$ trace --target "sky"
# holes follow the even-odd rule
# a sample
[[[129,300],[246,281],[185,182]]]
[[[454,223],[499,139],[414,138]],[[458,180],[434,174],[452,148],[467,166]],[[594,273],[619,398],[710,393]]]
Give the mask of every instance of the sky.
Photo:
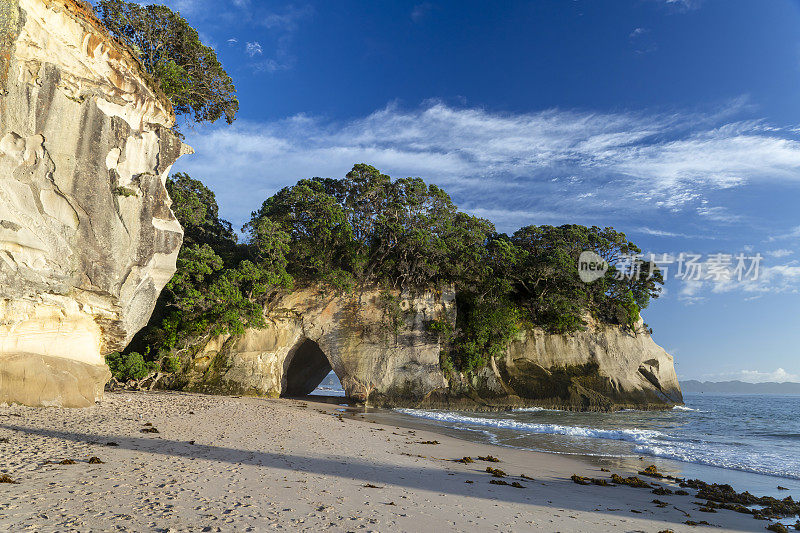
[[[665,293],[643,313],[656,341],[674,355],[680,379],[768,381],[800,381],[800,4],[796,1],[682,0],[567,0],[531,2],[401,1],[278,2],[254,0],[168,0],[215,50],[237,86],[241,108],[235,124],[183,127],[187,142],[198,152],[182,159],[173,167],[203,181],[217,193],[222,215],[239,227],[266,197],[304,177],[342,177],[355,163],[366,162],[394,177],[418,176],[444,187],[463,210],[492,220],[500,231],[510,233],[524,225],[573,223],[616,227],[647,252],[667,260]],[[676,276],[680,253],[700,264],[698,280]],[[740,277],[735,269],[739,254],[755,271]]]

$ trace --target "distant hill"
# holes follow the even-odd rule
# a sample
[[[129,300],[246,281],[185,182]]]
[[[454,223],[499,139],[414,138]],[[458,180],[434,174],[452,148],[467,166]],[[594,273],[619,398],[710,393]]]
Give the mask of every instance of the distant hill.
[[[680,381],[681,388],[684,393],[720,393],[743,394],[796,394],[800,395],[800,383],[792,382],[776,383],[778,382],[750,383],[740,381],[712,382],[702,382],[695,380]]]

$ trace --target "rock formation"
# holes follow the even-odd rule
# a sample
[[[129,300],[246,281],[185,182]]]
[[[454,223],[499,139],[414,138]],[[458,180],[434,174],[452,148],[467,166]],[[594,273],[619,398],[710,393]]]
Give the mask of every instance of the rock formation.
[[[306,394],[312,391],[332,369],[340,379],[348,397],[359,400],[382,401],[388,403],[420,402],[431,391],[444,389],[448,385],[440,368],[440,346],[436,337],[427,331],[427,324],[433,320],[455,318],[454,291],[428,292],[416,296],[396,294],[397,299],[387,303],[381,291],[371,290],[351,295],[339,295],[314,289],[304,289],[282,296],[267,306],[266,312],[270,325],[264,329],[249,329],[239,337],[222,336],[214,338],[195,354],[187,369],[172,386],[198,392],[273,396]]]
[[[588,326],[586,330],[563,335],[548,334],[540,329],[523,330],[512,343],[503,357],[491,361],[470,383],[463,379],[450,384],[454,391],[471,391],[487,406],[539,406],[553,408],[602,411],[624,408],[649,409],[684,403],[674,367],[673,357],[655,343],[640,321],[635,332],[617,325],[595,323],[587,316]],[[446,398],[440,403],[457,405],[464,402],[457,393],[454,399]]]
[[[110,376],[102,355],[123,348],[149,318],[160,290],[174,273],[176,257],[182,240],[182,230],[172,213],[164,183],[171,165],[187,149],[171,130],[175,120],[172,109],[129,51],[111,39],[87,7],[75,0],[0,0],[0,287],[0,402],[17,402],[33,405],[86,406],[98,400]]]
[[[179,389],[209,393],[275,396],[307,394],[315,388],[332,369],[339,378],[349,398],[376,405],[442,408],[497,409],[535,405],[576,410],[608,410],[620,408],[661,408],[683,402],[671,356],[656,344],[640,323],[636,334],[619,326],[592,324],[587,330],[566,335],[550,335],[538,329],[521,332],[501,359],[493,360],[475,376],[445,375],[440,368],[440,345],[438,337],[427,330],[431,320],[455,321],[455,301],[453,289],[414,296],[396,293],[402,313],[400,323],[391,324],[381,291],[373,290],[351,296],[338,296],[307,288],[281,297],[264,309],[270,325],[262,330],[250,329],[240,336],[219,336],[201,345],[172,386]]]

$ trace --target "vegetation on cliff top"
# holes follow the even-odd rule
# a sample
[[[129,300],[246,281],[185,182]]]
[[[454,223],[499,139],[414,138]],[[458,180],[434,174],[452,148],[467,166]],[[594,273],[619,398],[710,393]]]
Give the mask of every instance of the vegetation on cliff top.
[[[156,81],[173,106],[176,114],[190,116],[195,122],[213,122],[224,116],[229,125],[234,121],[239,104],[233,82],[220,63],[213,49],[200,42],[197,31],[189,25],[185,19],[164,5],[142,5],[122,0],[100,0],[97,4],[96,11],[100,20],[114,37],[132,48],[145,69]]]
[[[510,236],[496,232],[492,222],[459,211],[445,191],[418,178],[392,179],[369,165],[358,164],[343,179],[315,178],[302,180],[267,199],[243,228],[247,239],[240,243],[230,224],[221,219],[214,194],[200,182],[183,173],[172,176],[167,183],[175,214],[185,230],[185,241],[178,258],[178,270],[161,295],[151,322],[128,349],[146,353],[146,359],[159,359],[187,348],[191,340],[221,333],[241,333],[245,327],[262,327],[262,306],[275,291],[291,291],[295,285],[323,284],[333,291],[349,294],[371,286],[411,292],[452,284],[456,287],[458,312],[455,327],[445,321],[431,323],[429,327],[447,346],[443,361],[444,368],[470,372],[483,366],[491,355],[500,355],[520,326],[539,326],[552,333],[566,333],[584,328],[587,314],[598,321],[633,326],[652,297],[657,297],[663,279],[656,268],[651,276],[621,277],[614,258],[641,251],[616,229],[573,225],[523,227]],[[606,275],[591,284],[581,282],[577,274],[577,258],[583,250],[593,250],[613,264]],[[632,266],[648,273],[651,265],[641,261]]]

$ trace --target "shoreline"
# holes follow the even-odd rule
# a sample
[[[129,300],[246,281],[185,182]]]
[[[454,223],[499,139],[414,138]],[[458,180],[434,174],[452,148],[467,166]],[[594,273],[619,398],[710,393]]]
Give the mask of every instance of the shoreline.
[[[501,442],[490,432],[499,428],[491,425],[485,430],[477,426],[458,427],[461,422],[443,422],[438,419],[406,413],[403,409],[379,408],[368,413],[381,423],[401,425],[405,427],[421,429],[455,437],[462,440],[507,448],[576,458],[596,466],[627,471],[635,473],[654,463],[661,472],[688,479],[700,479],[722,484],[729,484],[738,490],[781,499],[790,494],[800,494],[800,479],[778,474],[723,466],[694,461],[683,461],[669,456],[653,455],[642,452],[634,453],[635,444],[631,443],[629,453],[591,453],[584,451],[568,451],[562,446],[550,443],[539,448]],[[484,412],[426,409],[422,410],[467,416],[478,416]],[[599,442],[626,443],[624,439],[605,439],[601,437],[587,437]],[[544,440],[559,434],[541,433],[536,435]],[[778,485],[791,487],[791,493],[778,489]],[[544,409],[551,412],[576,413],[569,410],[563,411],[551,409]],[[334,403],[335,397],[327,397],[328,403]],[[652,412],[645,410],[636,410],[636,412]],[[483,438],[471,438],[482,434]],[[363,406],[350,407],[357,410]],[[541,422],[547,424],[554,421]]]
[[[98,405],[83,409],[0,407],[0,450],[0,474],[8,474],[17,484],[0,483],[0,527],[45,531],[72,528],[83,530],[212,531],[259,531],[268,529],[410,531],[423,529],[464,530],[485,529],[563,531],[694,531],[685,521],[705,521],[729,531],[763,531],[768,523],[724,509],[713,514],[700,512],[693,496],[654,495],[647,488],[582,486],[569,479],[574,475],[607,479],[612,473],[635,476],[635,471],[604,472],[583,458],[472,442],[432,431],[370,421],[368,413],[337,411],[342,407],[312,400],[243,398],[168,392],[114,392]],[[484,471],[488,467],[504,470],[508,476],[497,479]],[[499,457],[498,464],[477,460],[478,455]],[[469,456],[475,461],[465,465],[454,460]],[[90,464],[89,457],[97,457],[104,463]],[[55,464],[69,458],[77,464]],[[669,505],[653,504],[655,498]],[[510,485],[491,484],[503,480]]]

